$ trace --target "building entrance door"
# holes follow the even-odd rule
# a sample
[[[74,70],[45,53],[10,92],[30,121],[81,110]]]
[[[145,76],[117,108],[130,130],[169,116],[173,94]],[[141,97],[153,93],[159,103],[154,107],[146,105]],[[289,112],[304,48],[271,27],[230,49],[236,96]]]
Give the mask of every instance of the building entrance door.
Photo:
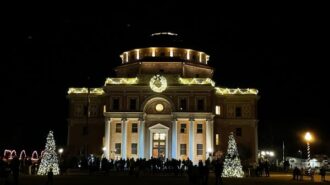
[[[153,133],[152,146],[152,157],[157,158],[165,159],[166,149],[166,134],[164,133]]]

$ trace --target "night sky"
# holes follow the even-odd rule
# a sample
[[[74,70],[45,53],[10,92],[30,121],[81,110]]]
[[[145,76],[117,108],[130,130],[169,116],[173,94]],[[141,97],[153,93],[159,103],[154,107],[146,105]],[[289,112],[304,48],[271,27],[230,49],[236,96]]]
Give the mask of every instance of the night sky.
[[[258,115],[259,121],[259,146],[280,149],[284,140],[287,154],[295,155],[299,149],[305,150],[306,146],[301,137],[302,133],[307,130],[313,131],[317,137],[312,146],[312,153],[330,153],[330,141],[327,117],[329,113],[328,68],[325,63],[330,60],[326,56],[328,45],[325,38],[325,19],[315,11],[307,11],[291,8],[269,11],[234,9],[227,12],[225,6],[213,11],[207,6],[197,6],[193,9],[173,8],[170,3],[161,6],[133,4],[119,10],[113,7],[108,13],[102,16],[80,16],[12,14],[2,22],[4,32],[2,36],[3,53],[1,59],[1,106],[0,153],[5,148],[30,150],[43,148],[48,130],[53,128],[57,144],[62,145],[66,144],[68,105],[66,97],[68,87],[94,86],[99,87],[103,85],[106,77],[114,76],[113,68],[121,64],[119,54],[129,48],[137,46],[153,32],[164,31],[176,32],[194,47],[200,48],[211,56],[209,65],[215,68],[215,79],[217,85],[235,88],[258,88],[260,97]]]

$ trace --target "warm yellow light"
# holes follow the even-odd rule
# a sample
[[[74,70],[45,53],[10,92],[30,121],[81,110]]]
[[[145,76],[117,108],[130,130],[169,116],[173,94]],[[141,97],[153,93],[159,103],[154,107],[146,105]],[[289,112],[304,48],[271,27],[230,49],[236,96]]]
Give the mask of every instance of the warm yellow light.
[[[307,132],[304,137],[304,139],[308,142],[309,142],[313,139],[311,133],[309,132]]]
[[[216,105],[215,109],[216,115],[220,115],[220,106],[218,105]]]
[[[88,88],[84,88],[84,87],[82,88],[69,88],[68,93],[69,94],[88,94],[88,93],[96,95],[100,95],[104,94],[103,88],[90,88],[90,91],[88,91]]]
[[[138,48],[136,51],[136,59],[139,60],[140,58],[140,52]]]
[[[137,84],[138,82],[138,78],[136,77],[134,78],[107,78],[105,82],[105,85],[112,84],[110,85],[115,84]]]
[[[155,108],[156,110],[156,111],[160,112],[163,111],[164,107],[162,104],[157,104]]]
[[[152,57],[155,57],[155,48],[152,48]]]
[[[103,147],[102,150],[105,151],[106,151],[106,147]]]
[[[246,89],[242,89],[238,88],[234,89],[228,88],[215,87],[216,93],[219,94],[223,95],[238,94],[252,94],[256,95],[258,94],[258,90],[256,89],[249,89],[251,88]]]
[[[215,82],[209,78],[182,78],[180,76],[179,80],[179,83],[186,85],[202,85],[209,84],[213,86],[215,86]]]
[[[202,52],[200,52],[199,55],[199,62],[202,62]]]
[[[173,57],[173,48],[170,48],[170,57]]]
[[[187,58],[186,56],[187,60],[190,60],[190,50],[187,50]]]
[[[128,62],[128,52],[125,52],[125,61]]]

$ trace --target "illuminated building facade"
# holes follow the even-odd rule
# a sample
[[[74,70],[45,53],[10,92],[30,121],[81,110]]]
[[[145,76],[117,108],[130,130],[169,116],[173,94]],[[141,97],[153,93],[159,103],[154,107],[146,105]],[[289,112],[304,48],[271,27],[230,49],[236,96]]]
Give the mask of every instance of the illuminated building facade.
[[[69,88],[68,97],[70,104],[70,110],[68,122],[68,146],[72,154],[86,153],[103,154],[108,158],[149,158],[154,157],[184,159],[188,158],[196,162],[226,151],[230,132],[234,132],[242,159],[251,162],[255,161],[257,156],[257,109],[258,91],[254,89],[234,89],[217,87],[212,79],[213,75],[213,68],[208,65],[209,57],[206,53],[176,45],[172,42],[168,44],[159,45],[155,43],[151,46],[131,50],[124,52],[120,55],[122,64],[115,69],[117,76],[113,78],[106,78],[104,86],[97,88]],[[178,36],[172,33],[155,33],[150,38],[164,38],[171,41]]]

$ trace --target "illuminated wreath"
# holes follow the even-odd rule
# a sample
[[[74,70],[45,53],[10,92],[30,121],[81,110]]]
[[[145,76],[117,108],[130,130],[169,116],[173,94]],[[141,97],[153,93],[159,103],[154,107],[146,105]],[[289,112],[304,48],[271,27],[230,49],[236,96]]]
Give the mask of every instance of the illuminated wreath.
[[[161,93],[162,92],[167,88],[167,81],[165,77],[158,74],[154,76],[150,79],[150,88],[155,92]]]

